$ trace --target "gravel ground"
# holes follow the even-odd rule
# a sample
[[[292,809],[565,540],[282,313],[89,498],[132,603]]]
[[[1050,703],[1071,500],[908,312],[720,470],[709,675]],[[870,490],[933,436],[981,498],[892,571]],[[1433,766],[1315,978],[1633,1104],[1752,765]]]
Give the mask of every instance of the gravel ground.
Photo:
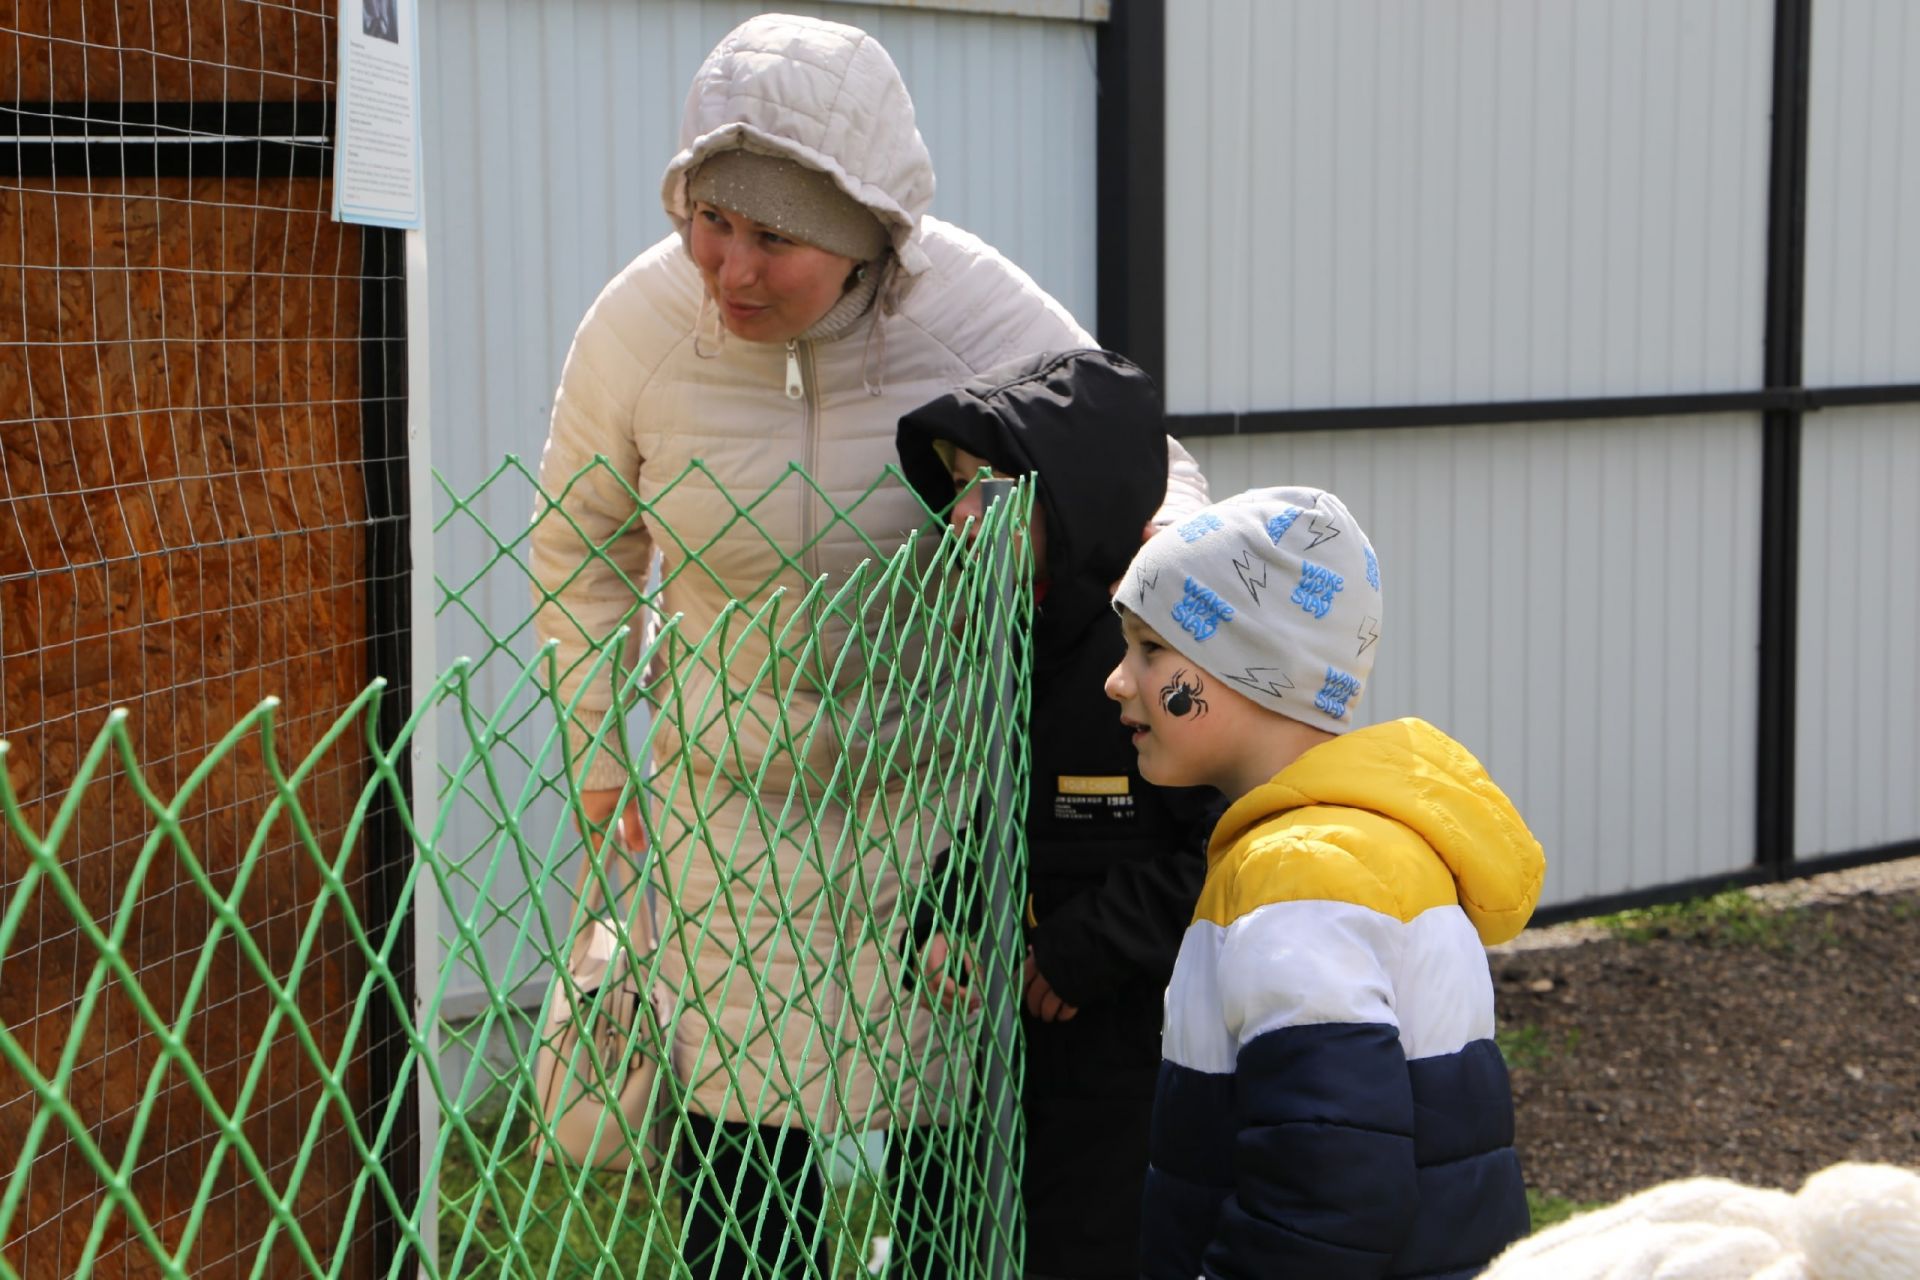
[[[1672,1177],[1712,1175],[1792,1189],[1817,1169],[1840,1160],[1878,1160],[1920,1168],[1920,859],[1909,859],[1745,891],[1678,914],[1656,913],[1641,922],[1646,938],[1630,941],[1589,920],[1532,931],[1491,953],[1503,1039],[1512,1069],[1520,1155],[1535,1190],[1582,1202],[1607,1202]]]

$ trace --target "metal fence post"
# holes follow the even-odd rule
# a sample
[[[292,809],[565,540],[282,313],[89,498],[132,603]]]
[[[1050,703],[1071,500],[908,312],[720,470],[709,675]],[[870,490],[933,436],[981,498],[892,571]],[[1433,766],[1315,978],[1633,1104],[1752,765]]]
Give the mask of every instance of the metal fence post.
[[[1020,1049],[1019,1026],[1020,985],[1014,978],[1022,962],[1019,904],[1015,894],[1021,841],[1012,821],[1017,808],[1011,735],[1017,726],[1003,724],[1001,733],[990,733],[986,750],[986,775],[991,792],[991,815],[983,851],[989,942],[997,962],[987,965],[986,1004],[992,1027],[985,1083],[993,1139],[987,1156],[987,1204],[986,1277],[1008,1280],[1020,1274],[1022,1260],[1014,1254],[1012,1225],[1018,1222],[1018,1188],[1013,1174],[1019,1115],[1013,1068]],[[1017,605],[1017,578],[1011,557],[1016,553],[1011,529],[1003,526],[986,531],[982,549],[987,562],[991,677],[983,692],[982,724],[991,725],[995,716],[1006,717],[1014,701],[1016,674],[1009,640]],[[982,478],[983,521],[1012,490],[1014,481]]]

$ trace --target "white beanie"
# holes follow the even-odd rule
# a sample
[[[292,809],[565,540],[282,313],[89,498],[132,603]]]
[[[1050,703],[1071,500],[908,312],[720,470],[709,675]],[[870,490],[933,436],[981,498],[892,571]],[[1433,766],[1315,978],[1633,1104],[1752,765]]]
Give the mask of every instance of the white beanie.
[[[1159,532],[1139,550],[1116,593],[1114,603],[1131,611],[1187,658],[1259,704],[1288,717],[1335,734],[1349,730],[1372,669],[1383,613],[1378,560],[1363,530],[1335,494],[1312,488],[1277,487],[1247,491],[1208,506],[1183,522]]]

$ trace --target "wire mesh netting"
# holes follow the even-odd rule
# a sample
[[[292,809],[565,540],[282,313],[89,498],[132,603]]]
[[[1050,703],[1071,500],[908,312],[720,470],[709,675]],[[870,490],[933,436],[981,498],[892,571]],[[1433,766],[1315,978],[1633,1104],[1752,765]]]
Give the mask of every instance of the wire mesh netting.
[[[924,533],[838,577],[805,578],[790,547],[779,576],[731,598],[704,629],[656,609],[679,575],[715,572],[627,490],[669,552],[657,580],[633,584],[623,620],[590,639],[571,674],[524,617],[475,619],[488,643],[427,681],[398,733],[381,729],[389,690],[375,680],[310,744],[283,732],[298,687],[253,709],[207,750],[171,752],[165,777],[149,769],[130,714],[113,712],[56,804],[3,785],[7,877],[0,913],[0,966],[31,983],[50,934],[75,954],[72,1015],[54,1027],[3,1020],[0,1053],[24,1087],[0,1209],[0,1271],[46,1275],[29,1227],[50,1219],[68,1242],[63,1274],[85,1273],[114,1242],[125,1274],[366,1274],[369,1261],[351,1242],[385,1219],[399,1243],[378,1270],[446,1275],[968,1275],[1018,1273],[1017,992],[1028,566],[1014,534],[1030,496],[1019,491],[988,513],[979,543]],[[475,516],[482,494],[442,492],[438,535],[487,547],[482,571],[439,586],[443,618],[469,610],[488,582],[529,582],[529,527],[490,528]],[[91,893],[74,872],[89,812],[109,775],[140,798],[142,821],[135,855],[107,890]],[[369,1027],[384,1015],[404,1030],[403,1075],[420,1083],[428,1129],[415,1168],[408,1095],[371,1096],[360,1062]],[[240,824],[237,857],[209,858],[198,817],[223,770],[258,776],[271,799]],[[118,1131],[103,1131],[76,1099],[111,1008],[120,1049],[135,1062]],[[410,867],[387,919],[371,919],[351,877],[385,809]],[[162,1119],[191,1109],[207,1135],[187,1176],[147,1179]],[[184,901],[161,980],[131,940],[153,885]],[[243,1043],[207,1053],[206,1016],[237,981],[262,993]],[[312,892],[290,905],[292,946],[270,949],[245,904],[296,875]],[[766,494],[723,495],[737,537],[786,486],[800,486],[837,527],[856,527],[858,509],[833,509],[797,468]],[[362,762],[337,831],[311,820],[328,762],[350,751]],[[603,753],[618,759],[622,793],[612,821],[595,827],[577,781]],[[262,1130],[261,1102],[284,1071],[309,1075],[316,1087],[284,1105],[292,1142]],[[442,766],[432,802],[412,803],[404,765],[429,724]],[[220,1197],[259,1207],[260,1229],[209,1262],[204,1238],[232,1230]],[[315,1217],[311,1188],[326,1162],[345,1165],[343,1211]],[[322,958],[337,944],[352,951],[354,978],[339,992],[318,990]],[[36,1214],[40,1167],[57,1151],[65,1169],[57,1214]],[[429,939],[410,973],[398,917],[413,913]],[[485,486],[535,487],[510,458]],[[539,496],[539,520],[570,520],[563,493]],[[579,714],[594,685],[611,693],[610,715]],[[971,999],[939,998],[947,974],[964,976]],[[458,1011],[445,997],[466,982],[484,995]],[[343,996],[342,1025],[314,1016]]]
[[[61,1080],[61,1121],[15,1065],[0,1066],[0,1157],[6,1265],[27,1275],[146,1274],[133,1217],[95,1212],[114,1195],[87,1153],[96,1150],[162,1238],[195,1241],[181,1263],[199,1275],[250,1269],[271,1215],[245,1167],[284,1187],[304,1164],[294,1217],[359,1271],[372,1263],[377,1228],[347,1225],[359,1162],[345,1125],[308,1141],[305,1119],[336,1084],[360,1114],[377,1102],[392,1025],[354,1024],[353,993],[365,976],[349,920],[382,915],[382,870],[353,851],[330,879],[302,855],[298,828],[273,812],[277,795],[260,736],[227,732],[270,692],[287,694],[273,725],[281,758],[305,761],[299,807],[314,840],[343,850],[368,773],[363,736],[335,732],[370,680],[373,650],[399,632],[379,619],[381,546],[403,522],[374,478],[404,460],[373,427],[386,395],[376,370],[403,347],[391,318],[368,309],[401,281],[372,236],[329,219],[327,112],[335,73],[332,7],[326,0],[39,3],[0,9],[0,562],[0,724],[20,827],[44,833],[64,814],[60,892],[38,879],[26,844],[0,833],[0,883],[9,940],[0,961],[0,1021],[42,1075]],[[219,893],[211,896],[156,831],[154,797],[186,794],[172,821]],[[294,973],[308,1046],[272,1019],[279,993],[260,975]],[[248,1089],[240,1157],[202,1093],[233,1103]],[[176,1027],[197,1074],[169,1065],[152,1017]],[[95,980],[105,940],[125,978]],[[111,715],[114,749],[89,755]]]

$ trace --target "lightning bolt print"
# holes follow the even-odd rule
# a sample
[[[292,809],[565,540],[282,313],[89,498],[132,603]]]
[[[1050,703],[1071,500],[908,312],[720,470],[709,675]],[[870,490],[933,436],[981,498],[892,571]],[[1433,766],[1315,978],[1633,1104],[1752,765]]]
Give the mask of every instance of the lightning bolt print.
[[[1296,685],[1277,667],[1247,667],[1244,675],[1227,675],[1228,679],[1247,687],[1277,698],[1284,696],[1284,691],[1294,689]]]
[[[1335,537],[1339,536],[1341,529],[1334,521],[1315,514],[1309,517],[1309,531],[1314,537],[1306,549],[1310,550]]]
[[[1245,588],[1256,606],[1260,603],[1259,592],[1268,587],[1268,575],[1270,566],[1263,562],[1259,565],[1258,574],[1254,574],[1253,557],[1251,551],[1246,550],[1233,559],[1233,563]]]
[[[1150,577],[1144,567],[1136,567],[1136,579],[1143,593],[1149,592],[1156,588],[1160,574],[1157,568]]]
[[[1363,618],[1357,633],[1360,643],[1355,656],[1363,654],[1377,641],[1379,620],[1371,615]]]

